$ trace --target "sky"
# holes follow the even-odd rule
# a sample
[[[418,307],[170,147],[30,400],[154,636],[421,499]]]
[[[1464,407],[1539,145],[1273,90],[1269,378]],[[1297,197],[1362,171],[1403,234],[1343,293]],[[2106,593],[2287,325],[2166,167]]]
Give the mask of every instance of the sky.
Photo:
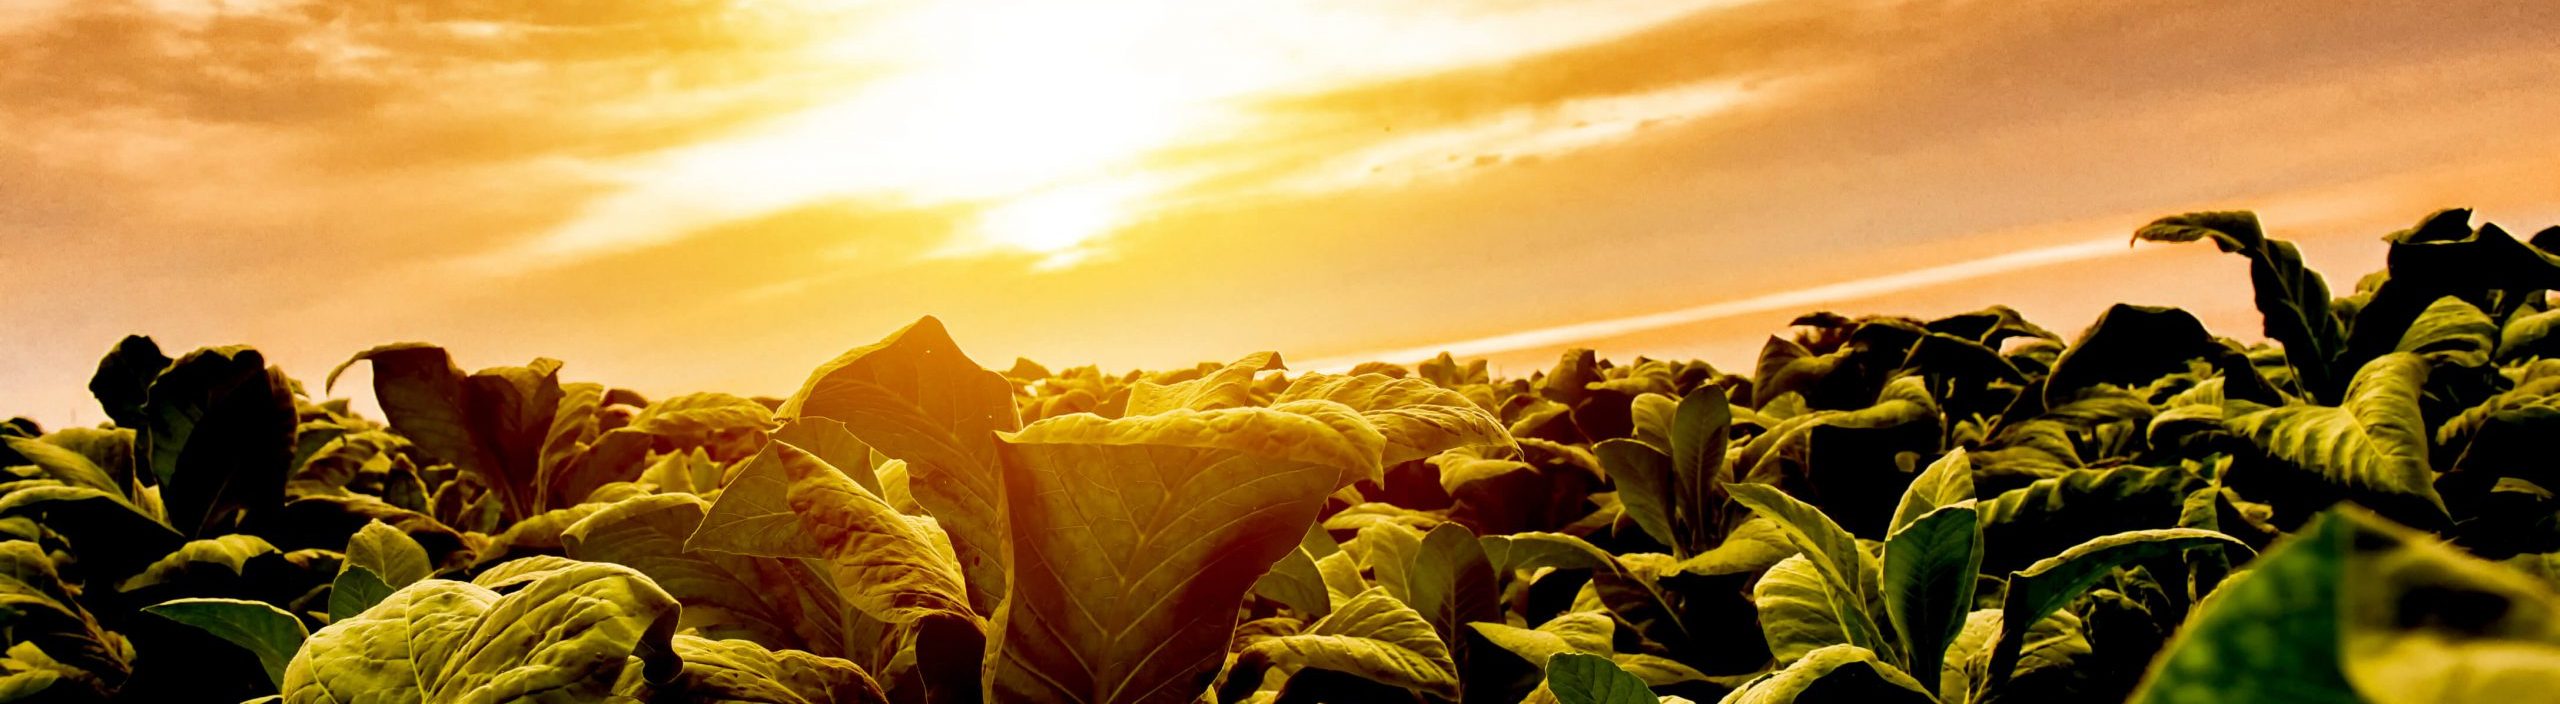
[[[101,420],[84,386],[99,357],[126,333],[148,333],[172,351],[245,342],[306,381],[367,346],[410,339],[442,343],[469,369],[559,357],[566,376],[666,395],[707,389],[784,396],[832,356],[932,314],[984,365],[1165,367],[1277,349],[1300,370],[1454,350],[1525,375],[1572,345],[1747,368],[1761,341],[1810,309],[1932,316],[2006,303],[2068,336],[2114,301],[2188,307],[2226,336],[2257,338],[2243,261],[2202,246],[2131,246],[2127,235],[2150,218],[2196,209],[2253,208],[2341,289],[2382,261],[2381,236],[2439,207],[2466,206],[2516,232],[2560,224],[2560,89],[2560,3],[2450,2],[1668,0],[946,1],[0,0],[0,412],[64,426]],[[361,368],[333,391],[367,406]]]

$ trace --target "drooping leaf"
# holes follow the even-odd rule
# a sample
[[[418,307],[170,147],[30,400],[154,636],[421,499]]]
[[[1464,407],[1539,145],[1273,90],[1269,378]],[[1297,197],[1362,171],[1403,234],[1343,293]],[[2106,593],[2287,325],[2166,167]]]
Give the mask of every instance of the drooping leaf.
[[[911,495],[948,530],[966,578],[970,606],[980,614],[993,613],[1008,586],[1003,546],[1008,534],[1002,512],[1004,479],[997,458],[995,433],[1018,429],[1011,382],[969,360],[952,341],[939,320],[927,316],[876,343],[851,350],[816,370],[802,389],[785,402],[775,415],[785,419],[820,417],[840,421],[860,440],[885,456],[907,462]]]
[[[867,671],[845,660],[792,650],[771,650],[753,641],[677,635],[672,641],[675,654],[680,657],[684,668],[673,681],[661,684],[649,682],[638,667],[626,670],[614,693],[634,701],[661,702],[717,702],[747,704],[885,704],[890,701]]]
[[[281,689],[284,701],[295,704],[382,701],[458,702],[535,700],[596,701],[612,693],[628,662],[637,659],[647,681],[673,681],[683,666],[671,646],[679,608],[677,602],[640,574],[622,566],[560,560],[540,563],[513,579],[482,579],[511,587],[505,595],[479,584],[431,579],[405,587],[363,613],[314,632],[288,664]]]
[[[59,664],[100,698],[121,686],[131,672],[132,648],[119,636],[106,630],[73,596],[51,560],[35,542],[13,540],[0,543],[0,621],[15,644],[31,645]]]
[[[110,472],[80,453],[41,439],[0,436],[0,448],[15,452],[22,459],[52,477],[70,486],[90,488],[119,497],[127,490]]]
[[[1725,697],[1720,704],[1813,704],[1831,702],[1860,702],[1924,704],[1935,701],[1928,688],[1897,668],[1881,660],[1876,653],[1850,645],[1833,645],[1814,651],[1777,672],[1751,681]]]
[[[130,575],[186,542],[185,536],[148,515],[118,495],[85,486],[29,486],[0,494],[0,518],[30,519],[59,535],[83,556],[85,566],[105,575]]]
[[[271,682],[281,689],[284,684],[287,665],[309,635],[302,621],[268,603],[235,599],[199,598],[182,598],[144,607],[143,611],[191,626],[236,645],[256,655]]]
[[[1237,669],[1230,677],[1245,675],[1257,679],[1263,667],[1284,676],[1303,669],[1318,668],[1351,674],[1383,684],[1424,692],[1446,699],[1457,699],[1459,692],[1457,665],[1444,642],[1422,615],[1377,587],[1355,597],[1302,634],[1263,639],[1240,652]]]
[[[265,555],[277,554],[278,550],[263,539],[251,535],[231,534],[212,538],[189,541],[117,585],[117,590],[128,592],[182,579],[192,574],[207,574],[218,571],[234,578],[240,577],[250,559]]]
[[[495,495],[502,522],[518,521],[544,510],[537,493],[543,450],[565,394],[557,376],[562,363],[544,357],[522,367],[497,367],[466,375],[443,348],[422,343],[395,343],[368,349],[343,362],[327,376],[329,387],[348,366],[360,361],[372,362],[375,395],[392,427],[429,454],[475,476]]]
[[[2115,568],[2156,556],[2173,554],[2194,548],[2220,545],[2247,548],[2238,540],[2214,531],[2175,528],[2122,533],[2091,540],[2011,574],[2003,603],[2001,620],[2004,625],[1989,662],[1989,674],[1995,684],[2009,680],[2023,648],[2027,629],[2048,615],[2062,608]]]
[[[2333,365],[2347,350],[2347,333],[2330,309],[2331,295],[2324,278],[2304,265],[2300,251],[2289,241],[2267,238],[2255,214],[2248,211],[2210,211],[2161,218],[2135,231],[2134,239],[2164,242],[2189,242],[2210,238],[2220,250],[2248,258],[2256,304],[2264,322],[2263,333],[2282,345],[2297,376],[2317,398],[2328,399],[2335,395]]]
[[[2446,296],[2435,301],[2422,311],[2402,335],[2394,351],[2417,354],[2433,364],[2477,367],[2488,363],[2497,347],[2500,335],[2499,327],[2480,309],[2455,296]]]
[[[1129,399],[1124,416],[1150,415],[1180,409],[1200,411],[1255,405],[1252,393],[1254,378],[1258,373],[1286,368],[1278,353],[1265,351],[1250,354],[1201,377],[1167,384],[1141,381],[1131,387]]]
[[[1049,418],[1003,438],[1015,573],[991,685],[995,698],[1099,703],[1190,701],[1223,659],[1237,602],[1260,576],[1299,542],[1346,466],[1368,461],[1374,450],[1360,447],[1334,427],[1304,415],[1258,407],[1204,412],[1179,411],[1117,420],[1080,415]]]
[[[1317,399],[1338,402],[1357,411],[1377,428],[1386,441],[1380,463],[1389,466],[1426,458],[1459,447],[1492,447],[1507,451],[1517,447],[1501,423],[1460,394],[1420,379],[1394,378],[1376,374],[1346,375],[1311,374],[1298,378],[1271,400],[1275,407],[1294,401]]]
[[[2127,467],[2072,472],[2002,493],[1978,504],[1984,528],[1986,550],[1983,570],[1995,575],[2020,569],[2086,541],[2117,533],[2177,526],[2186,498],[2206,482],[2184,468]]]
[[[2377,358],[2357,372],[2347,388],[2343,407],[2295,405],[2269,409],[2227,420],[2229,427],[2271,456],[2331,487],[2339,494],[2409,520],[2444,522],[2447,509],[2433,487],[2435,474],[2429,464],[2429,434],[2418,402],[2430,370],[2427,361],[2412,353],[2394,353]],[[2232,479],[2243,494],[2251,492],[2244,476]]]
[[[130,335],[122,339],[102,360],[88,387],[107,415],[118,427],[138,429],[149,425],[144,409],[151,384],[172,362],[150,337],[138,335]]]

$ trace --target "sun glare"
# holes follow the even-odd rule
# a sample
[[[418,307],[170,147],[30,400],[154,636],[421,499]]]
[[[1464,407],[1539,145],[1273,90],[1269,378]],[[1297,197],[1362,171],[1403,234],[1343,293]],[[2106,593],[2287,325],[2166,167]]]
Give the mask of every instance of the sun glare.
[[[810,10],[843,27],[841,38],[810,46],[805,59],[859,76],[816,104],[725,138],[580,170],[619,186],[540,238],[483,259],[493,269],[508,269],[677,240],[710,226],[822,202],[894,208],[961,208],[964,224],[932,255],[1032,254],[1047,268],[1081,262],[1099,238],[1193,196],[1175,193],[1211,176],[1266,167],[1276,118],[1261,111],[1262,101],[1525,54],[1622,32],[1720,0],[1618,0],[1581,12],[1546,6],[1499,9],[1261,0],[1197,4],[1144,0],[1062,3],[999,0],[870,5],[848,10],[839,3],[809,0]]]

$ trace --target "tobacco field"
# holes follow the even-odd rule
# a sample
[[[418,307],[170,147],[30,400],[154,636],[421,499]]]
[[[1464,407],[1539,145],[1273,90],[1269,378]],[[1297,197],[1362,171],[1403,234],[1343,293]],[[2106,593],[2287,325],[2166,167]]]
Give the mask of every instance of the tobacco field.
[[[1771,338],[1751,368],[1573,352],[1528,378],[1501,378],[1464,359],[1368,364],[1343,374],[1291,371],[1276,353],[1159,372],[983,365],[930,316],[826,363],[783,400],[704,392],[656,399],[586,379],[551,358],[467,372],[440,346],[400,342],[358,352],[386,418],[358,418],[325,380],[294,380],[244,345],[169,354],[141,335],[115,344],[89,384],[111,424],[50,430],[20,418],[0,427],[0,701],[89,702],[1411,702],[1621,704],[1644,702],[2537,702],[2560,694],[2560,308],[2560,227],[2522,238],[2449,209],[2383,238],[2390,267],[2347,284],[2326,280],[2247,212],[2199,212],[2156,220],[2133,236],[2246,257],[2267,344],[2235,343],[2182,310],[2118,304],[2074,336],[2051,332],[2004,307],[1934,319],[1811,312]]]

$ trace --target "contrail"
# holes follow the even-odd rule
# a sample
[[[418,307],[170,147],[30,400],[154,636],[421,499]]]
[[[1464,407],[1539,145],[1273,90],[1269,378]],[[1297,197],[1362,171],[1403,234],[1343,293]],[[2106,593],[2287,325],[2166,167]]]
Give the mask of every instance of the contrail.
[[[1317,360],[1304,368],[1338,374],[1364,361],[1410,362],[1429,358],[1444,351],[1462,359],[1530,348],[1549,347],[1755,313],[1808,307],[1836,301],[1866,298],[2061,263],[2122,255],[2135,251],[2124,236],[2118,235],[2069,244],[2019,251],[1947,265],[1642,315],[1584,322],[1464,340]]]

